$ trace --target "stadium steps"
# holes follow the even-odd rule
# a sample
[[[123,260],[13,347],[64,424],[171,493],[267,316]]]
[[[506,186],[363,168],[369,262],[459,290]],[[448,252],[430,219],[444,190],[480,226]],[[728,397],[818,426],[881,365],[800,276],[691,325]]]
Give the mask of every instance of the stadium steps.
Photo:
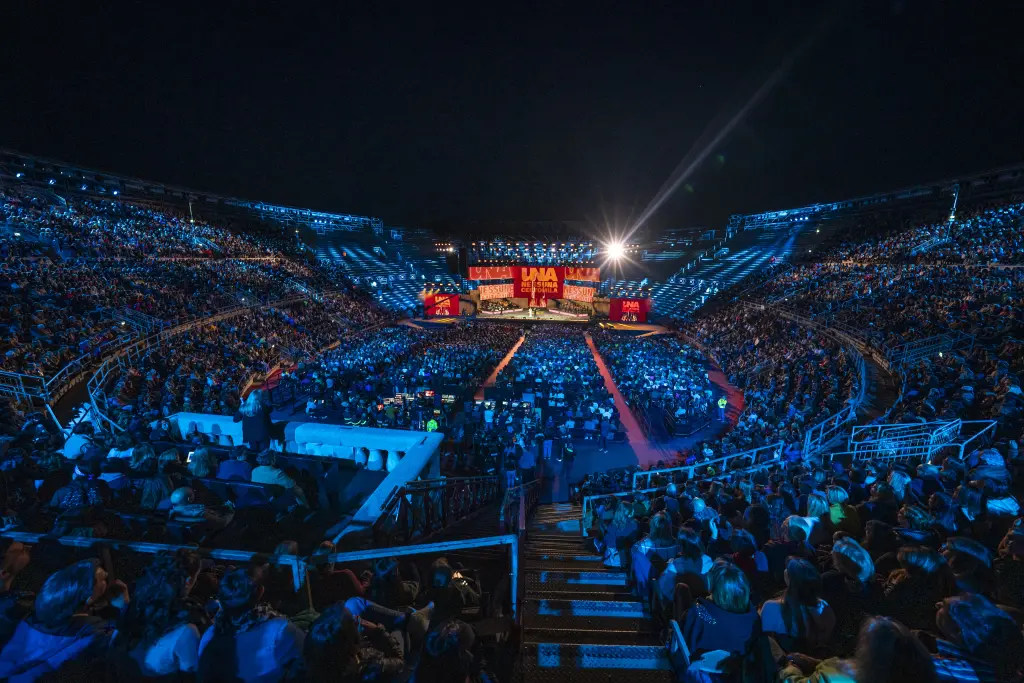
[[[531,523],[523,551],[524,593],[524,648],[520,663],[520,680],[526,683],[557,681],[584,681],[588,683],[648,682],[667,683],[674,679],[667,653],[648,611],[630,590],[627,575],[621,571],[604,567],[590,540],[582,537],[580,531],[581,506],[568,504],[540,505]]]
[[[865,353],[868,384],[865,394],[865,400],[859,412],[863,421],[871,422],[880,418],[893,406],[899,395],[900,388],[899,378],[887,372],[872,358]]]

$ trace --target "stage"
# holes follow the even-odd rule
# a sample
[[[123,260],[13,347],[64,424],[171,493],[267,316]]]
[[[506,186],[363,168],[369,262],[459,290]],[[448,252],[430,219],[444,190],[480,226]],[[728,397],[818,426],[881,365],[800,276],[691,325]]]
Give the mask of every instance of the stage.
[[[531,308],[492,313],[481,311],[474,317],[478,320],[504,320],[558,322],[585,323],[589,322],[590,316],[586,314],[572,314],[556,312],[550,309],[542,308]]]

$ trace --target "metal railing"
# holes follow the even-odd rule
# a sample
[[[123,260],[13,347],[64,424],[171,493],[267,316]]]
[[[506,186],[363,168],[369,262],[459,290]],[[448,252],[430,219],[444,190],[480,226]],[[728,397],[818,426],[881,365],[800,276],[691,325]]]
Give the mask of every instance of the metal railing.
[[[132,335],[118,335],[113,339],[103,343],[86,353],[66,363],[52,377],[5,371],[0,373],[0,395],[30,402],[37,399],[48,404],[54,403],[70,389],[98,358],[115,351],[135,339]]]
[[[144,554],[156,554],[164,552],[174,552],[183,549],[195,552],[205,558],[235,562],[254,562],[275,564],[291,567],[293,576],[293,585],[297,592],[305,581],[307,558],[294,555],[272,555],[241,550],[200,548],[192,545],[180,545],[118,540],[77,536],[64,536],[58,537],[54,535],[14,531],[4,531],[0,536],[22,543],[35,545],[41,542],[56,542],[61,545],[89,550],[98,547],[127,550]]]
[[[303,297],[291,297],[264,304],[255,301],[251,306],[235,306],[223,309],[207,317],[197,317],[177,322],[172,326],[118,349],[115,353],[106,357],[95,370],[89,379],[87,386],[89,398],[96,416],[100,418],[98,427],[115,431],[124,431],[107,414],[108,404],[106,388],[111,375],[115,370],[123,372],[134,366],[147,355],[153,347],[161,345],[169,339],[201,326],[215,323],[235,317],[251,310],[283,307],[307,299]]]
[[[665,491],[665,486],[652,488],[590,495],[582,498],[581,519],[580,521],[582,537],[587,537],[588,535],[590,516],[593,510],[595,501],[611,498],[616,498],[631,497],[641,493],[645,494]]]
[[[953,448],[956,455],[962,458],[972,450],[988,442],[994,435],[997,422],[990,420],[966,421],[957,420],[927,423],[910,423],[891,425],[869,425],[854,427],[846,451],[831,456],[848,455],[854,460],[891,461],[903,461],[914,458],[929,462],[935,454]]]
[[[639,470],[633,473],[632,487],[633,491],[650,486],[652,478],[671,475],[677,472],[686,472],[689,479],[693,479],[698,469],[705,471],[709,467],[713,467],[721,474],[728,474],[728,466],[739,459],[751,458],[753,466],[761,464],[769,464],[780,459],[784,443],[778,443],[728,455],[695,464],[648,470]],[[763,460],[763,455],[771,452],[771,457]]]
[[[804,457],[812,455],[824,447],[845,429],[846,425],[856,420],[857,403],[851,402],[847,407],[834,415],[811,427],[805,433],[803,452]]]
[[[512,607],[512,616],[517,624],[521,621],[520,599],[521,589],[519,579],[518,562],[519,538],[514,534],[507,535],[388,548],[311,556],[308,565],[314,567],[327,563],[341,564],[358,562],[362,563],[384,558],[403,557],[434,554],[441,555],[456,552],[483,548],[507,546],[509,550],[510,599]]]
[[[949,351],[973,348],[975,341],[974,336],[955,331],[920,339],[895,346],[883,346],[882,350],[891,367],[899,369],[905,369],[922,360]]]
[[[500,489],[500,482],[497,476],[426,480],[410,483],[394,489],[385,504],[381,515],[372,527],[374,545],[381,547],[389,547],[397,543],[406,544],[416,539],[425,539],[497,501]]]
[[[524,484],[520,484],[506,489],[499,514],[499,530],[503,533],[515,533],[521,537],[525,534],[528,520],[539,502],[539,479]]]
[[[669,624],[667,650],[670,663],[679,680],[682,680],[683,676],[689,667],[692,661],[692,656],[688,646],[681,632],[680,626],[676,620],[672,619]]]
[[[958,451],[957,456],[962,459],[968,454],[974,450],[988,444],[994,438],[997,425],[997,422],[993,420],[978,420],[974,421],[963,421],[961,424],[961,431],[965,428],[979,428],[970,437],[963,441],[956,441],[938,446],[935,451],[940,451],[952,447],[956,447]]]

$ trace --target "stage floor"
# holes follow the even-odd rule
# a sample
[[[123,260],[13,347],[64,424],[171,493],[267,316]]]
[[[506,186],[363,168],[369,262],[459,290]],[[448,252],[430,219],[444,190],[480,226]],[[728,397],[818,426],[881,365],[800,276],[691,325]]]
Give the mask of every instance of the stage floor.
[[[559,322],[588,323],[590,319],[588,315],[579,317],[554,313],[546,309],[535,308],[527,310],[513,311],[495,314],[488,314],[478,313],[475,317],[479,320],[505,320]],[[533,312],[532,316],[529,311]]]
[[[486,314],[477,314],[470,318],[479,321],[493,321],[542,322],[562,322],[584,324],[590,321],[590,317],[572,317],[548,312],[541,309],[535,309],[535,313],[532,317],[525,311],[520,311],[490,315]],[[407,321],[416,324],[434,325],[439,324],[453,324],[466,319],[461,317],[435,317],[433,318],[414,318]]]

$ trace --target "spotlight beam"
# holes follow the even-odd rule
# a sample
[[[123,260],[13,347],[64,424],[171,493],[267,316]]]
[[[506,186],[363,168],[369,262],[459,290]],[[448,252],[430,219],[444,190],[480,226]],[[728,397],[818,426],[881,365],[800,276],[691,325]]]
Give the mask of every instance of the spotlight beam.
[[[623,238],[627,240],[650,219],[653,214],[665,203],[707,157],[782,79],[789,71],[795,62],[824,32],[837,16],[833,13],[820,21],[755,91],[741,108],[725,120],[720,116],[711,122],[658,191]]]

